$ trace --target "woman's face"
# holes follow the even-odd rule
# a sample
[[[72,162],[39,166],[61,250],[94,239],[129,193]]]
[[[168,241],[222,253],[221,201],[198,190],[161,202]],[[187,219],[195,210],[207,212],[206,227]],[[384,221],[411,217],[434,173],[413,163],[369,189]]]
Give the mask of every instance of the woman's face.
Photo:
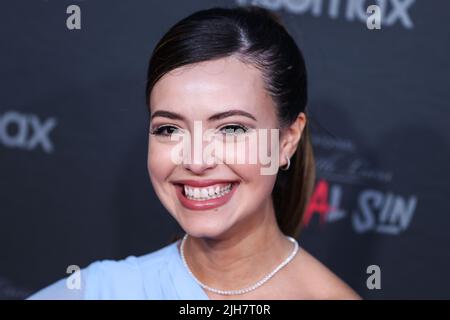
[[[152,89],[150,100],[151,117],[148,156],[148,170],[155,191],[164,206],[188,234],[197,237],[218,238],[240,228],[235,227],[260,223],[265,218],[262,213],[271,205],[271,194],[277,174],[261,174],[261,167],[269,167],[266,163],[262,165],[258,155],[256,163],[250,161],[250,154],[258,154],[259,147],[257,143],[250,143],[246,137],[257,129],[279,128],[273,101],[264,88],[263,80],[259,70],[233,57],[229,57],[177,68],[163,76]],[[212,156],[213,161],[209,163],[200,157],[200,162],[194,163],[194,152],[203,153],[213,140],[216,146],[227,148],[233,144],[227,138],[240,137],[245,139],[233,145],[245,145],[244,151],[227,152],[227,161],[220,153]],[[202,124],[200,134],[213,131],[212,140],[195,143],[198,126]],[[184,151],[191,146],[191,156],[182,163],[177,163],[174,159],[174,154],[181,154],[180,150]],[[171,140],[176,134],[185,138],[190,136],[191,140],[188,144],[180,144],[180,140]],[[274,148],[268,138],[266,144],[268,155]],[[244,163],[230,160],[230,156],[235,159],[245,159]],[[223,113],[231,110],[240,112]],[[280,161],[280,165],[286,162]]]

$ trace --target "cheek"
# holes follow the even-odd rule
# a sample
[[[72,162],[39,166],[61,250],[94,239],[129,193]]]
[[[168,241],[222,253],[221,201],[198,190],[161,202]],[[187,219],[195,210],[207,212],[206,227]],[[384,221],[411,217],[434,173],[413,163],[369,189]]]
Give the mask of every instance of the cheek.
[[[270,195],[273,189],[276,179],[276,175],[261,174],[261,164],[245,164],[243,165],[235,165],[231,166],[233,171],[242,179],[244,190],[248,194],[246,195],[247,199],[251,199],[256,201],[261,202]]]
[[[172,147],[168,145],[154,141],[153,142],[150,137],[149,144],[147,162],[147,166],[149,174],[153,184],[157,187],[155,184],[163,182],[173,169],[174,165],[171,160],[171,153]]]
[[[235,165],[234,170],[240,175],[246,186],[246,192],[251,195],[249,199],[253,199],[256,201],[261,202],[268,197],[270,197],[272,191],[277,177],[277,170],[267,170],[270,167],[274,167],[274,159],[271,155],[275,155],[277,149],[273,150],[273,145],[271,145],[267,135],[267,140],[260,137],[252,142],[258,141],[255,143],[247,143],[250,141],[247,141],[244,158],[248,159],[252,159],[252,161],[246,164],[240,165]]]

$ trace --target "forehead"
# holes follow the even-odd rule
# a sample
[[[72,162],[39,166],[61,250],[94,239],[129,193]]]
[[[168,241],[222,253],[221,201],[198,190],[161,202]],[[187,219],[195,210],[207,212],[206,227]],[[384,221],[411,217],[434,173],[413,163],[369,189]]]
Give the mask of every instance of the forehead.
[[[210,113],[222,111],[227,107],[244,107],[250,111],[257,112],[272,101],[265,89],[263,79],[260,71],[252,65],[244,63],[234,57],[228,57],[180,67],[164,75],[155,85],[150,95],[150,105],[153,111],[160,109],[182,112],[188,110]]]

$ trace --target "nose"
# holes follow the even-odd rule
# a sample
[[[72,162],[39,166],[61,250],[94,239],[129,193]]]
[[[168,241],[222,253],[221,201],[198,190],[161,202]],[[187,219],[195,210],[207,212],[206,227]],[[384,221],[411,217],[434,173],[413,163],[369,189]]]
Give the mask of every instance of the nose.
[[[217,165],[217,161],[215,157],[209,152],[205,152],[208,144],[208,142],[204,141],[200,144],[192,143],[190,146],[192,151],[186,155],[183,160],[182,165],[185,169],[190,171],[194,174],[199,175],[203,174],[206,171],[215,168]]]
[[[216,165],[215,163],[211,164],[209,164],[202,162],[204,163],[195,163],[185,164],[183,165],[185,169],[190,171],[194,174],[199,175],[201,175],[206,171],[215,167]]]
[[[185,169],[190,171],[195,174],[200,175],[204,173],[206,171],[214,168],[217,166],[217,162],[214,156],[208,155],[203,156],[203,153],[199,153],[201,154],[196,158],[192,154],[191,159],[185,158],[185,159],[182,164]]]

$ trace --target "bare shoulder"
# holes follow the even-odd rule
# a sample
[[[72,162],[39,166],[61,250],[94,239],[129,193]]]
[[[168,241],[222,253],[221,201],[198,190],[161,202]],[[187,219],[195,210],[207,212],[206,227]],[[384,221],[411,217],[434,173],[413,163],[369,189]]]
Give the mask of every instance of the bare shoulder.
[[[322,263],[303,248],[300,248],[299,252],[292,262],[294,262],[291,271],[295,274],[291,275],[297,280],[296,283],[297,288],[301,288],[301,298],[309,299],[334,300],[346,300],[361,299],[361,297],[348,285]]]

